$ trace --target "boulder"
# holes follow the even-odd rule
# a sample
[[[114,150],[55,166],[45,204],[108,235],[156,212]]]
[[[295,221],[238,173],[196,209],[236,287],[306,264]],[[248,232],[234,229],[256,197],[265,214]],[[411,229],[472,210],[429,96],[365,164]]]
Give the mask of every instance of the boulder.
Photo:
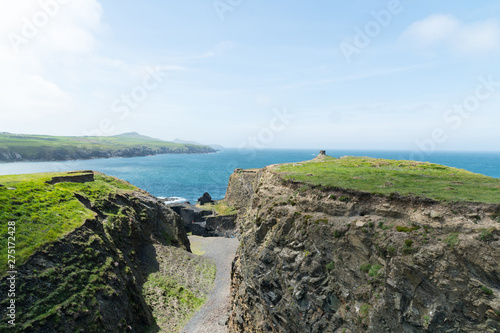
[[[207,192],[205,192],[202,197],[199,198],[198,201],[200,205],[202,205],[209,204],[214,202],[211,197],[209,193]]]

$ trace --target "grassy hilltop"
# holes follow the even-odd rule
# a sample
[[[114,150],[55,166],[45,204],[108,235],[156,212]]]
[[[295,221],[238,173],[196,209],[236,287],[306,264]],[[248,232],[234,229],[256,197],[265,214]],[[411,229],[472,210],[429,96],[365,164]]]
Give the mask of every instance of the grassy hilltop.
[[[8,221],[16,221],[16,265],[24,264],[28,257],[44,244],[56,240],[66,233],[71,231],[83,224],[84,220],[93,218],[95,213],[83,205],[75,196],[75,192],[89,199],[93,204],[108,197],[112,193],[130,192],[138,189],[130,184],[102,174],[95,174],[95,181],[81,184],[77,183],[61,183],[53,185],[48,183],[53,177],[67,176],[69,173],[39,173],[39,174],[0,176],[0,233],[2,237],[0,241],[0,247],[7,249],[7,241]],[[0,273],[6,271],[7,251],[0,254],[2,266]],[[70,174],[74,176],[83,174],[83,173]]]
[[[29,161],[52,161],[101,158],[145,156],[160,154],[205,153],[211,153],[216,151],[208,146],[178,143],[174,143],[152,138],[135,133],[127,133],[119,135],[107,137],[93,137],[89,136],[81,137],[71,137],[15,134],[4,133],[0,135],[0,162]]]
[[[426,162],[404,161],[371,158],[367,157],[349,157],[335,158],[328,156],[322,156],[310,161],[276,166],[276,171],[282,173],[285,179],[291,179],[311,184],[359,190],[379,194],[388,194],[397,192],[402,195],[411,195],[443,201],[463,201],[493,203],[500,203],[500,179],[489,177],[464,170]]]
[[[7,237],[15,237],[15,263],[15,268],[19,273],[16,297],[17,325],[13,327],[8,326],[4,311],[0,311],[0,332],[8,329],[14,332],[68,331],[115,332],[132,331],[145,332],[178,332],[198,308],[204,304],[215,279],[215,265],[211,260],[188,253],[189,243],[180,217],[166,207],[157,199],[127,182],[92,171],[0,176],[0,247],[6,250],[0,254],[0,276],[5,276],[7,269]],[[7,279],[0,280],[0,307],[6,309],[10,301],[7,297]],[[15,234],[8,227],[10,221],[15,222]]]

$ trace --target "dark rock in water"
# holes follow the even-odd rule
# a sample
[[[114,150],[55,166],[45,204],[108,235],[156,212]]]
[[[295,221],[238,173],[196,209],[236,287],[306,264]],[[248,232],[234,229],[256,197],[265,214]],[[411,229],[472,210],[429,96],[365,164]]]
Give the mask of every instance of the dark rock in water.
[[[205,192],[202,197],[199,198],[198,201],[200,204],[201,205],[209,204],[214,202],[211,197],[209,193],[207,192]]]

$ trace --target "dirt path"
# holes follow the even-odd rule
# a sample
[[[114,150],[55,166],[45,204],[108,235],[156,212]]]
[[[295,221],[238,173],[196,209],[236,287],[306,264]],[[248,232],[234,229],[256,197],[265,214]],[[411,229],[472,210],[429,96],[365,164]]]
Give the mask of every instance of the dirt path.
[[[182,331],[184,333],[227,333],[227,328],[224,324],[228,315],[228,311],[230,291],[230,282],[231,264],[237,249],[239,243],[236,238],[206,237],[190,236],[189,239],[194,253],[200,251],[205,252],[205,256],[214,260],[216,264],[217,269],[214,289],[211,293],[207,302],[192,318],[187,324]]]

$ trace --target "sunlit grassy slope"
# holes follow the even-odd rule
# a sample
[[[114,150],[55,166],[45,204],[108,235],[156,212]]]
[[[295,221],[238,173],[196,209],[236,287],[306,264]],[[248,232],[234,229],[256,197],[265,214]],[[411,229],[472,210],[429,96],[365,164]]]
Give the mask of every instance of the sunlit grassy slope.
[[[80,137],[47,136],[43,135],[23,135],[0,133],[0,153],[14,152],[20,154],[24,160],[42,160],[47,156],[70,155],[79,152],[108,152],[112,153],[124,149],[150,149],[158,153],[207,153],[216,151],[210,147],[197,145],[173,143],[152,138],[135,133],[128,133],[120,135],[105,137],[88,136]]]
[[[311,184],[352,189],[381,194],[388,194],[397,192],[403,195],[413,194],[412,195],[444,201],[465,201],[491,203],[500,203],[500,179],[489,177],[464,170],[431,163],[399,160],[392,160],[363,157],[349,157],[335,158],[326,156],[322,158],[300,163],[280,165],[276,167],[276,171],[280,172],[285,179],[292,179]]]
[[[54,177],[67,175],[64,173],[41,173],[24,175],[0,176],[0,242],[0,248],[4,249],[0,255],[1,260],[0,272],[4,272],[6,267],[8,234],[8,221],[15,221],[16,265],[21,264],[43,244],[57,239],[83,224],[85,220],[94,216],[94,212],[88,209],[75,197],[74,192],[79,193],[94,202],[115,192],[137,190],[134,186],[111,177],[96,173],[94,182],[82,183],[61,183],[53,185],[46,183]]]

